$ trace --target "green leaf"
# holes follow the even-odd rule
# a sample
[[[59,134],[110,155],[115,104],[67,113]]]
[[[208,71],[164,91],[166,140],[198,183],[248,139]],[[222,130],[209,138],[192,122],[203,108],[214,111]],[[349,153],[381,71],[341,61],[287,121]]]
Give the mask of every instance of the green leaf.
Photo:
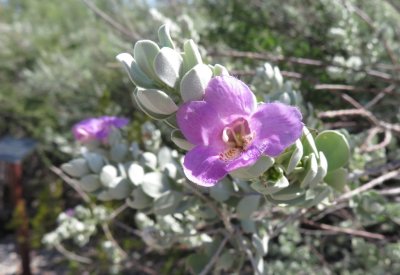
[[[285,188],[284,189],[272,194],[271,195],[272,198],[276,200],[285,201],[289,201],[297,198],[302,196],[304,193],[304,189],[300,188],[297,184],[291,184],[289,187]]]
[[[274,159],[270,157],[266,156],[263,156],[258,159],[256,163],[250,166],[237,169],[229,173],[232,177],[245,180],[253,179],[259,177],[271,167],[272,167],[274,163]]]
[[[121,62],[124,66],[125,70],[127,71],[131,81],[137,86],[144,88],[155,88],[157,87],[156,83],[152,80],[140,69],[138,65],[134,59],[130,54],[126,53],[122,53],[116,56],[117,60]]]
[[[319,186],[317,187],[316,187],[307,191],[306,194],[306,202],[303,206],[303,207],[308,208],[318,204],[327,197],[328,197],[331,192],[331,188],[330,188],[327,186]],[[307,198],[308,194],[307,193],[309,192],[313,192],[312,197],[311,201]]]
[[[88,167],[89,165],[90,170],[94,172],[95,173],[100,173],[102,166],[103,168],[104,162],[103,157],[100,155],[92,152],[88,152],[84,154],[83,155],[83,156],[87,162]]]
[[[157,55],[154,61],[154,69],[159,79],[165,83],[168,87],[174,88],[178,82],[179,76],[180,71],[183,60],[180,54],[171,48],[163,47]]]
[[[303,156],[303,146],[300,140],[297,140],[295,144],[294,143],[295,148],[290,158],[286,171],[288,174],[292,173],[301,160]]]
[[[239,218],[242,219],[250,219],[251,215],[257,210],[260,202],[261,196],[259,195],[248,195],[241,199],[238,204],[236,210]]]
[[[344,166],[348,162],[350,155],[350,150],[349,145],[345,136],[337,131],[329,130],[320,133],[315,139],[317,148],[324,153],[328,163],[328,171],[332,171]]]
[[[303,135],[301,139],[303,146],[303,155],[307,155],[306,156],[312,153],[314,153],[317,158],[319,158],[318,151],[315,143],[314,138],[312,134],[308,129],[308,128],[304,126],[303,129]]]
[[[202,253],[194,253],[196,254],[191,254],[190,256],[186,258],[186,263],[191,271],[195,274],[199,274],[202,271],[209,261],[209,257],[206,255]]]
[[[132,190],[132,186],[126,178],[121,177],[117,177],[110,183],[110,187],[109,192],[113,199],[118,199],[116,200],[124,199],[130,196]]]
[[[90,173],[89,168],[87,164],[87,161],[83,158],[76,158],[67,163],[61,165],[61,169],[69,175],[76,178],[79,178]]]
[[[191,69],[197,65],[203,63],[202,60],[200,53],[197,46],[194,41],[190,39],[184,43],[184,51],[183,60],[184,58],[183,74],[184,74]]]
[[[111,159],[116,162],[122,162],[126,156],[129,150],[127,145],[124,143],[117,143],[119,144],[114,144],[111,148],[110,153]]]
[[[154,80],[158,80],[158,78],[153,68],[154,61],[156,57],[160,50],[160,49],[157,44],[152,41],[148,40],[141,40],[137,42],[136,43],[134,47],[134,58],[136,61],[139,67],[148,77],[153,79]]]
[[[296,206],[301,204],[304,203],[305,199],[305,194],[304,194],[292,199],[276,199],[269,195],[266,196],[266,199],[270,202],[277,205],[288,206]]]
[[[230,251],[227,250],[223,252],[216,263],[216,266],[218,270],[228,271],[233,265],[235,261],[235,254],[230,252]]]
[[[344,186],[345,186],[347,182],[347,178],[348,174],[347,170],[343,168],[339,168],[339,169],[334,170],[327,173],[324,179],[325,182],[337,191],[342,192],[344,191]]]
[[[229,73],[227,69],[223,66],[219,64],[215,64],[215,65],[213,70],[214,76],[229,76]]]
[[[224,179],[217,184],[211,187],[210,188],[210,196],[216,200],[220,202],[226,201],[234,191],[233,188],[232,183],[230,180],[226,179]]]
[[[112,195],[110,194],[109,190],[104,190],[100,191],[97,195],[97,199],[103,201],[109,201],[113,199]]]
[[[310,156],[310,157],[307,162],[305,169],[305,175],[302,181],[300,186],[303,188],[309,186],[316,176],[318,172],[318,164],[317,159],[314,153],[313,152]]]
[[[145,193],[149,196],[155,199],[159,197],[164,193],[170,189],[167,177],[163,173],[157,172],[150,172],[152,173],[147,173],[144,177],[142,185],[141,185],[144,192]]]
[[[173,190],[169,190],[161,195],[161,196],[155,199],[153,209],[156,215],[166,215],[174,213],[175,210],[181,201],[183,197],[181,193]]]
[[[173,41],[170,35],[170,29],[169,24],[165,24],[161,26],[158,31],[158,36],[160,44],[163,47],[168,47],[173,49],[175,48],[174,45]]]
[[[151,206],[153,202],[152,198],[146,195],[143,191],[141,187],[137,187],[139,188],[134,189],[132,193],[133,198],[129,197],[128,197],[126,201],[128,205],[129,206],[135,209],[143,209]]]
[[[154,154],[150,152],[144,152],[140,157],[139,161],[142,166],[149,168],[152,170],[155,170],[157,167],[157,156]]]
[[[282,175],[277,181],[269,180],[268,181],[264,183],[259,181],[255,182],[252,183],[251,186],[253,189],[262,194],[272,194],[284,189],[285,188],[289,186],[289,182],[286,177]]]
[[[210,68],[206,65],[202,64],[198,64],[186,73],[182,78],[180,85],[180,91],[183,101],[202,100],[207,86],[212,77],[212,72]]]
[[[316,176],[314,178],[309,184],[309,188],[314,188],[316,184],[322,182],[327,173],[327,168],[328,166],[326,158],[323,152],[321,150],[319,153],[320,159],[319,157],[319,162]]]
[[[164,146],[162,147],[161,147],[157,155],[158,159],[158,161],[160,169],[162,169],[169,163],[173,161],[171,151],[168,147]]]
[[[171,133],[171,140],[180,148],[187,151],[192,149],[194,146],[194,145],[187,141],[180,130],[173,130]]]
[[[80,180],[80,185],[84,191],[88,192],[92,192],[95,191],[101,187],[101,182],[100,184],[99,176],[94,174],[90,174],[85,176]]]
[[[164,92],[159,90],[153,89],[149,89],[145,90],[139,89],[137,92],[137,98],[141,105],[145,107],[147,111],[148,110],[156,114],[166,115],[170,115],[176,112],[178,108],[174,101]]]
[[[144,176],[144,171],[143,167],[137,164],[137,163],[133,163],[129,166],[128,171],[128,176],[130,180],[134,185],[138,186],[143,182]]]
[[[112,165],[107,165],[103,167],[100,173],[100,180],[104,187],[110,187],[111,184],[114,179],[117,178],[118,172],[116,168]]]
[[[253,234],[252,237],[252,241],[253,245],[257,251],[258,254],[264,256],[267,254],[268,250],[269,237],[266,235],[262,237],[258,236],[257,234]]]
[[[153,119],[158,120],[162,120],[167,118],[171,115],[169,114],[165,115],[165,114],[156,113],[150,110],[142,104],[137,95],[140,89],[137,89],[137,87],[133,93],[132,92],[132,97],[137,106],[147,115]]]
[[[256,225],[255,221],[254,221],[250,219],[242,219],[240,220],[241,226],[242,228],[245,233],[255,233],[256,231]]]

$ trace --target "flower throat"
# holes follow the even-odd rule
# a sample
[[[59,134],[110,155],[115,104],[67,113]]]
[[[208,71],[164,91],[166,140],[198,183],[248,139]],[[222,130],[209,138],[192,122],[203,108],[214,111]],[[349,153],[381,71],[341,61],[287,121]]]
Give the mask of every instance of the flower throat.
[[[228,148],[224,152],[219,154],[219,158],[224,161],[228,161],[234,159],[240,155],[244,150],[246,150],[253,140],[255,135],[253,131],[252,133],[248,122],[245,118],[242,118],[237,119],[229,125],[225,127],[222,133],[222,139]]]

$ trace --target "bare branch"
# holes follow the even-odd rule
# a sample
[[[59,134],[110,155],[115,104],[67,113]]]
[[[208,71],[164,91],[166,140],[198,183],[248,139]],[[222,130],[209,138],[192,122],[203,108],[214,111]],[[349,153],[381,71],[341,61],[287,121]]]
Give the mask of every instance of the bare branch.
[[[204,268],[200,273],[200,275],[207,275],[218,259],[220,254],[228,241],[231,237],[232,236],[231,234],[227,234],[220,244],[218,248],[210,260]]]
[[[59,243],[55,243],[54,246],[56,249],[58,251],[70,260],[85,264],[91,264],[92,262],[93,261],[89,258],[84,257],[76,254],[66,249],[63,245]]]
[[[345,228],[318,223],[314,222],[310,220],[303,220],[302,222],[305,224],[325,230],[334,232],[347,234],[361,237],[368,238],[383,240],[385,239],[385,236],[381,234],[373,233],[365,231],[353,229],[351,228]]]
[[[106,22],[120,33],[130,39],[135,41],[140,39],[140,36],[123,26],[96,6],[92,1],[88,0],[82,0],[87,6],[87,7],[91,10],[99,17]]]
[[[185,179],[183,179],[182,182],[186,184],[193,193],[201,199],[206,202],[207,205],[216,212],[223,222],[228,232],[232,234],[234,231],[234,229],[230,221],[228,216],[214,204],[214,202],[208,198],[208,197],[203,194],[193,186]]]
[[[91,201],[88,195],[80,188],[79,183],[78,181],[72,178],[71,178],[67,175],[60,169],[54,166],[52,166],[51,165],[50,170],[57,175],[62,179],[75,190],[84,201],[89,204],[91,203]]]
[[[335,199],[333,203],[338,203],[349,199],[359,194],[375,187],[376,186],[381,184],[387,180],[394,178],[400,175],[400,169],[398,169],[384,174],[353,190],[344,194],[336,199]]]

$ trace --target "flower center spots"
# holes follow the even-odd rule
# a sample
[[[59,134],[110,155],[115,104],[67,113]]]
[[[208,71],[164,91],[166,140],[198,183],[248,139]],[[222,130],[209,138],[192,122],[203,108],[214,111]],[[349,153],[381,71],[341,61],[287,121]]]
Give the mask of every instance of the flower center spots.
[[[228,126],[224,128],[222,135],[222,139],[228,148],[222,153],[219,156],[221,160],[228,161],[234,159],[240,155],[243,151],[247,149],[252,142],[254,138],[254,132],[251,131],[247,120],[243,118],[239,118],[233,122]]]

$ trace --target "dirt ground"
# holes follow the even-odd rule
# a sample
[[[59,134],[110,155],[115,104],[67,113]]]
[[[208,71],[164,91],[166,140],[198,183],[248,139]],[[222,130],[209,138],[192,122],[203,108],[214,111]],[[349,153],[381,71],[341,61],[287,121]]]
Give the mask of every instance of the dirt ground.
[[[31,268],[32,274],[44,275],[63,274],[67,274],[66,267],[60,264],[64,258],[55,251],[43,250],[35,250],[31,252]],[[20,274],[21,267],[20,263],[20,259],[16,249],[15,240],[12,236],[8,236],[4,238],[0,238],[0,275],[9,275]]]

